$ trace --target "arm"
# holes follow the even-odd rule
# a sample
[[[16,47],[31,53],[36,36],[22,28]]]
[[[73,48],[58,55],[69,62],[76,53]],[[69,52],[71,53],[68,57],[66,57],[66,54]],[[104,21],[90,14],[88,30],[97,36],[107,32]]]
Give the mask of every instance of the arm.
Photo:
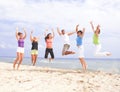
[[[54,30],[52,28],[53,35],[53,39],[55,37]]]
[[[44,33],[45,38],[47,36],[46,33],[48,30],[47,28]]]
[[[40,41],[40,37],[37,37],[37,40]]]
[[[93,32],[95,32],[94,27],[92,21],[90,22]]]
[[[31,43],[33,40],[33,39],[32,35],[33,31],[31,31],[30,37]]]
[[[24,39],[25,39],[27,35],[25,28],[23,28],[24,34],[23,40]]]
[[[83,31],[82,36],[83,37],[85,32],[85,28],[83,28],[82,33]]]
[[[16,39],[18,40],[19,39],[18,32],[18,28],[16,28]]]
[[[59,35],[62,35],[58,27],[57,26],[57,31]]]
[[[77,25],[76,28],[76,32],[77,34],[78,30],[79,25]]]
[[[69,32],[68,34],[69,36],[77,32],[75,31],[73,32]]]

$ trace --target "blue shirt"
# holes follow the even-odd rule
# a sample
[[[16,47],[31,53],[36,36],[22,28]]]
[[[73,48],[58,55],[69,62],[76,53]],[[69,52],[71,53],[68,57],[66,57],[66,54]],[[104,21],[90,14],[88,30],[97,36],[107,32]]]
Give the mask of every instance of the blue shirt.
[[[82,45],[82,38],[79,36],[78,35],[76,39],[77,45],[78,46]]]

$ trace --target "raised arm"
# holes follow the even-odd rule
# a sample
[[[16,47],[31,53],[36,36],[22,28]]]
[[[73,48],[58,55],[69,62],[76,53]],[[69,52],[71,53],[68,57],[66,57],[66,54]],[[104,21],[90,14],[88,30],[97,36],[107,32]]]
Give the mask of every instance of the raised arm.
[[[18,40],[19,39],[18,32],[18,26],[16,29],[16,39]]]
[[[82,33],[83,31],[82,36],[83,37],[85,32],[85,28],[83,28]]]
[[[79,25],[77,25],[76,28],[76,32],[77,34],[78,30]]]
[[[62,35],[59,28],[57,26],[57,31],[59,35]]]
[[[54,39],[55,36],[54,29],[52,29],[53,37]]]
[[[77,32],[75,31],[71,32],[68,33],[69,36]]]
[[[27,35],[25,28],[23,28],[24,34],[23,40],[24,39],[25,39]]]
[[[32,35],[33,31],[31,31],[30,37],[31,43],[33,40],[33,39]]]
[[[47,36],[46,32],[49,30],[47,28],[44,33],[45,38]]]
[[[95,32],[95,31],[92,21],[90,22],[93,32]]]

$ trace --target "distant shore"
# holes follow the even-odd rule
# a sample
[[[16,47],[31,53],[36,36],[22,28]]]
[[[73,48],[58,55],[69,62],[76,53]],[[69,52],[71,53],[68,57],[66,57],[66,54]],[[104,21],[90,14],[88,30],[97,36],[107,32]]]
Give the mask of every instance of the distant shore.
[[[50,68],[44,67],[44,68],[33,66],[22,65],[20,66],[20,70],[13,70],[12,68],[12,64],[10,63],[6,63],[0,62],[0,92],[120,92],[120,74],[115,74],[107,73],[100,71],[92,72],[88,71],[85,73],[80,70],[60,69]]]

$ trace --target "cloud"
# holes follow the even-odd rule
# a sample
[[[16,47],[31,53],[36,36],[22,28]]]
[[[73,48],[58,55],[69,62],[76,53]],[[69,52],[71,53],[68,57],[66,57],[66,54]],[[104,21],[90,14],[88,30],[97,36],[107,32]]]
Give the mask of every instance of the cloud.
[[[104,33],[104,38],[111,36],[114,37],[119,37],[120,35],[120,31],[119,33],[120,27],[119,29],[120,20],[119,15],[120,17],[120,0],[73,0],[10,0],[12,1],[6,0],[1,0],[0,3],[0,36],[1,36],[0,40],[1,40],[5,42],[6,43],[1,43],[1,41],[0,42],[0,47],[5,48],[12,48],[12,45],[15,44],[15,28],[17,25],[20,29],[25,26],[27,29],[27,36],[29,36],[30,29],[35,29],[35,33],[43,35],[43,31],[47,28],[55,28],[57,27],[64,28],[68,31],[74,31],[75,29],[76,24],[80,24],[80,28],[81,30],[84,26],[86,29],[86,37],[87,39],[85,43],[90,43],[89,40],[92,34],[91,32],[91,28],[89,24],[89,21],[92,19],[95,25],[100,24],[102,28],[102,33]],[[4,44],[9,42],[7,40],[8,38],[10,43],[11,41],[11,44]],[[26,42],[29,42],[29,37],[26,40]],[[40,48],[43,48],[43,45],[40,45]],[[75,36],[73,36],[72,39],[75,39]],[[43,43],[44,40],[43,40],[39,43]],[[29,44],[26,46],[30,48]],[[57,42],[55,44],[57,47]],[[111,42],[112,44],[112,39]]]
[[[0,48],[6,48],[6,46],[4,44],[0,44]]]
[[[65,0],[59,1],[61,0],[44,0],[46,1],[38,0],[16,0],[11,0],[11,2],[7,1],[9,0],[3,0],[5,1],[0,1],[0,5],[1,9],[0,8],[1,13],[4,13],[4,17],[2,14],[0,17],[0,19],[13,20],[19,23],[15,23],[17,24],[21,24],[21,25],[25,23],[28,24],[28,23],[39,24],[44,24],[44,26],[56,26],[67,27],[65,28],[69,29],[73,28],[77,23],[80,23],[82,27],[83,25],[87,26],[90,19],[91,20],[92,20],[102,24],[106,26],[106,20],[109,24],[109,22],[116,21],[116,23],[114,27],[110,29],[116,28],[117,29],[118,29],[118,25],[120,22],[119,15],[120,17],[120,11],[119,13],[120,5],[120,1],[118,0],[96,0],[98,1],[92,0]],[[108,25],[113,25],[111,24],[110,24]],[[113,17],[114,15],[114,19]]]

